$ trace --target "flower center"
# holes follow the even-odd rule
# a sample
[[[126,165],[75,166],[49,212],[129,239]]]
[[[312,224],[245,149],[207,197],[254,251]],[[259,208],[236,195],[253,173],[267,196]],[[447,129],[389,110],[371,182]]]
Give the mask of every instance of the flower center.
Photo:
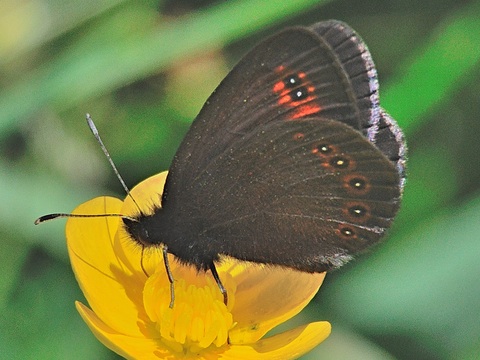
[[[179,277],[174,283],[175,298],[173,308],[169,308],[170,300],[170,284],[164,271],[158,271],[146,281],[143,295],[145,309],[151,321],[154,322],[163,342],[173,350],[177,352],[188,353],[196,353],[211,346],[221,347],[227,343],[229,330],[233,327],[233,318],[227,307],[223,302],[223,297],[216,283],[210,278],[209,274],[196,274],[200,281],[191,282]],[[231,295],[229,291],[229,302]]]

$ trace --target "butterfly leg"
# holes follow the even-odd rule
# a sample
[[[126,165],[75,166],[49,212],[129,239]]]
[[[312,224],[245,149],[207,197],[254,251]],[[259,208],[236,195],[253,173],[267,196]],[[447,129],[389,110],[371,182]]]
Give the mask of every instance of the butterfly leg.
[[[170,284],[170,295],[171,299],[170,301],[169,308],[173,308],[175,296],[174,291],[174,280],[169,263],[168,259],[168,255],[167,251],[168,249],[167,245],[162,247],[162,251],[164,262],[165,268]]]
[[[149,275],[144,266],[144,261],[143,263],[144,257],[145,247],[146,246],[142,245],[141,255],[141,259],[140,263],[142,270],[148,279]]]
[[[228,301],[228,296],[227,292],[220,279],[214,263],[212,261],[209,266],[209,267],[216,282],[223,296],[224,300],[224,304],[227,305]]]

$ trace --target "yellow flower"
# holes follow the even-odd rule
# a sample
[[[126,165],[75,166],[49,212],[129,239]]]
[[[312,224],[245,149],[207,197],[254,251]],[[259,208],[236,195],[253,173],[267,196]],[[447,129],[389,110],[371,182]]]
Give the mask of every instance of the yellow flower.
[[[329,322],[315,322],[272,336],[263,337],[271,329],[295,315],[305,307],[320,287],[325,274],[311,274],[227,258],[216,268],[228,292],[228,305],[223,304],[223,298],[210,272],[198,273],[194,268],[178,264],[171,254],[169,259],[174,277],[175,300],[173,308],[169,308],[170,296],[169,283],[164,266],[161,250],[154,248],[145,250],[143,254],[140,247],[129,237],[121,225],[123,221],[118,217],[99,217],[95,218],[69,218],[66,229],[68,248],[73,270],[90,307],[77,302],[77,309],[96,337],[108,348],[129,359],[295,359],[312,349],[329,335],[331,328]],[[110,197],[99,197],[81,205],[73,212],[80,214],[133,214],[139,211],[129,197],[124,202]],[[131,193],[144,212],[151,211],[153,201],[159,202],[166,176],[166,171],[148,179],[136,186]]]

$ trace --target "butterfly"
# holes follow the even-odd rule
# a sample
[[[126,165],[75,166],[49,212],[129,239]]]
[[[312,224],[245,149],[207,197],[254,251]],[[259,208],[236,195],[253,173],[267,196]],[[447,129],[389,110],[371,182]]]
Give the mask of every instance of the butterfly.
[[[221,290],[226,294],[214,266],[224,255],[247,261],[287,267],[306,272],[323,272],[338,268],[380,240],[391,225],[399,208],[405,181],[406,146],[402,132],[397,124],[379,105],[377,73],[367,47],[360,37],[345,23],[332,20],[317,23],[309,27],[290,27],[261,42],[242,58],[208,99],[189,129],[172,162],[159,207],[150,215],[142,213],[123,219],[125,228],[132,238],[144,247],[161,246],[164,252],[173,254],[182,263],[192,265],[202,271],[211,270]]]

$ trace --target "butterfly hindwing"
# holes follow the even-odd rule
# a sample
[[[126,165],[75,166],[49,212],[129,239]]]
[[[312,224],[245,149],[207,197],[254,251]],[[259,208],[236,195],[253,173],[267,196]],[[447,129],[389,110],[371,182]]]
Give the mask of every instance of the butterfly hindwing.
[[[177,209],[171,220],[172,238],[190,237],[204,250],[212,247],[219,253],[245,260],[289,266],[305,271],[323,271],[336,266],[350,258],[354,254],[377,242],[383,233],[390,225],[398,209],[400,195],[398,173],[391,161],[359,132],[338,121],[321,118],[309,118],[295,121],[264,124],[255,131],[246,134],[224,153],[210,162],[204,171],[195,178],[192,192],[196,195]],[[177,249],[173,246],[168,247],[174,254]],[[203,251],[197,248],[195,253]]]

